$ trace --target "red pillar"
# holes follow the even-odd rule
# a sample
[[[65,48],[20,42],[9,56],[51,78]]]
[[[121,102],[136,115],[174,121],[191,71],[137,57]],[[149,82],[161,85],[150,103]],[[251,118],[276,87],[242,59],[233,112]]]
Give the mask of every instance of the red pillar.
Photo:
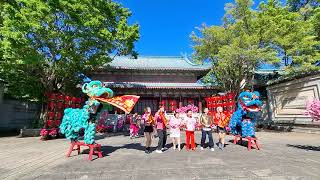
[[[198,103],[199,111],[200,114],[202,111],[202,104],[201,99]]]
[[[182,98],[180,94],[180,96],[179,100],[180,98],[179,103],[179,107],[180,109],[183,105]]]

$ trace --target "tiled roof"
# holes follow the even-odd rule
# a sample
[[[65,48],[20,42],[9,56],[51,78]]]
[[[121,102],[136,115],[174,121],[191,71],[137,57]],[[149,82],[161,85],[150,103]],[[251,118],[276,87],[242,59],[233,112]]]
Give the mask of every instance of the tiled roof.
[[[299,73],[292,75],[288,74],[281,76],[276,79],[268,81],[267,83],[268,87],[270,85],[272,85],[285,82],[295,80],[309,76],[320,75],[320,70],[311,70],[311,71]]]
[[[185,57],[177,57],[157,56],[142,56],[135,59],[134,59],[127,57],[117,57],[110,63],[104,66],[106,67],[110,67],[118,69],[139,69],[158,70],[198,70],[202,71],[209,70],[211,66],[208,62],[208,64],[199,65],[201,64],[196,64]]]
[[[214,88],[212,86],[208,86],[198,83],[160,83],[142,82],[104,82],[104,85],[106,85],[106,87],[115,88],[133,88],[160,89],[210,89]]]

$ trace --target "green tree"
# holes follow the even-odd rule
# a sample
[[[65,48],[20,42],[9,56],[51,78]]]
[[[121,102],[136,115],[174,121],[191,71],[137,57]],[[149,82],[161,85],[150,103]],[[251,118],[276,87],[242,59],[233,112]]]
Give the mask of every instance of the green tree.
[[[284,6],[277,0],[270,0],[266,2],[262,2],[257,10],[252,9],[252,0],[236,0],[234,4],[227,4],[223,24],[220,26],[203,27],[199,29],[201,34],[192,33],[192,38],[194,51],[194,58],[201,61],[210,60],[213,65],[212,70],[208,75],[214,77],[210,80],[214,81],[224,89],[230,91],[238,91],[240,82],[243,78],[250,82],[254,77],[254,72],[262,63],[270,63],[278,65],[286,64],[285,68],[289,75],[320,68],[314,65],[320,60],[319,51],[319,42],[317,38],[319,35],[319,20],[320,14],[318,8],[315,8],[312,15],[306,19],[303,13],[300,12],[290,11],[288,6]]]
[[[315,34],[317,37],[318,42],[320,39],[320,26],[319,28],[320,20],[320,0],[288,0],[287,3],[287,5],[289,9],[289,11],[296,12],[298,12],[303,16],[305,21],[311,19],[311,23],[312,23],[314,28]]]
[[[260,29],[262,42],[266,45],[273,48],[277,52],[279,57],[282,57],[284,63],[288,72],[291,73],[315,69],[317,69],[317,67],[313,65],[320,59],[319,52],[317,48],[320,42],[316,40],[316,35],[314,27],[310,19],[306,20],[302,14],[298,12],[290,12],[288,6],[283,7],[278,0],[270,0],[266,3],[262,2],[259,7],[258,19],[259,29]]]
[[[319,41],[320,41],[320,7],[319,7],[315,9],[314,12],[313,16],[310,18],[310,22],[311,21],[313,25],[313,29],[316,36],[316,40]],[[320,49],[320,45],[319,44],[318,49]]]
[[[226,13],[224,17],[224,22],[222,26],[214,26],[208,27],[204,25],[200,29],[200,36],[193,32],[191,36],[193,42],[194,54],[194,58],[200,61],[209,60],[212,62],[212,69],[210,73],[213,77],[213,80],[222,88],[227,91],[239,92],[241,79],[246,79],[247,83],[252,80],[256,68],[258,68],[260,64],[265,62],[276,63],[279,61],[274,51],[269,46],[264,46],[261,42],[260,33],[257,21],[257,12],[252,9],[253,2],[250,0],[236,0],[235,4],[226,4]]]
[[[45,1],[41,0],[7,0],[0,7],[0,23],[2,23],[0,30],[0,53],[1,57],[0,72],[1,76],[8,82],[8,92],[15,97],[39,100],[47,93],[52,92],[59,92],[67,94],[71,94],[75,92],[75,87],[81,80],[81,73],[85,74],[94,70],[102,65],[111,61],[114,56],[121,55],[131,55],[136,56],[136,52],[133,50],[135,41],[139,39],[139,28],[137,24],[131,25],[127,24],[127,19],[131,14],[129,10],[110,0],[49,0]]]

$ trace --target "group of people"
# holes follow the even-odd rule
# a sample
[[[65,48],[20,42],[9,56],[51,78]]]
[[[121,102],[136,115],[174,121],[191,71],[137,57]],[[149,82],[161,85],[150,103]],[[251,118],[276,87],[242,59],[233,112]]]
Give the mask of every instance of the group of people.
[[[214,149],[214,144],[212,132],[216,128],[219,136],[218,147],[223,150],[225,143],[224,139],[226,134],[226,128],[229,122],[229,118],[223,111],[222,107],[217,107],[217,112],[213,115],[208,115],[209,111],[207,107],[197,120],[193,115],[192,109],[186,112],[186,116],[182,117],[182,113],[174,112],[174,116],[169,119],[168,120],[163,106],[162,105],[153,117],[150,106],[145,108],[145,112],[141,118],[136,114],[134,115],[132,119],[138,119],[138,116],[140,121],[144,123],[138,123],[143,125],[143,129],[145,140],[145,153],[151,153],[151,143],[153,138],[156,133],[158,137],[158,145],[155,153],[162,153],[167,150],[166,146],[167,138],[167,127],[170,131],[170,137],[172,141],[173,145],[173,150],[177,150],[181,151],[181,129],[185,129],[186,137],[185,144],[187,151],[191,150],[195,151],[196,147],[194,133],[197,127],[200,127],[202,132],[201,143],[201,150],[204,150],[207,137],[208,137],[209,141],[208,145],[212,152]],[[133,137],[137,135],[138,131],[137,123],[132,123],[130,126],[130,136]],[[136,120],[132,120],[136,122]]]

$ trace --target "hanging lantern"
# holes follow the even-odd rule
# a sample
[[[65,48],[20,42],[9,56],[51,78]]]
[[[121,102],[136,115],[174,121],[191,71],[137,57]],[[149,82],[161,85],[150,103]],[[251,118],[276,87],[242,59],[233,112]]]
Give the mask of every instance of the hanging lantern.
[[[64,101],[64,95],[63,96],[62,94],[58,95],[58,99],[57,97],[58,101]]]
[[[53,93],[49,95],[49,100],[54,101],[56,98],[56,94]]]

